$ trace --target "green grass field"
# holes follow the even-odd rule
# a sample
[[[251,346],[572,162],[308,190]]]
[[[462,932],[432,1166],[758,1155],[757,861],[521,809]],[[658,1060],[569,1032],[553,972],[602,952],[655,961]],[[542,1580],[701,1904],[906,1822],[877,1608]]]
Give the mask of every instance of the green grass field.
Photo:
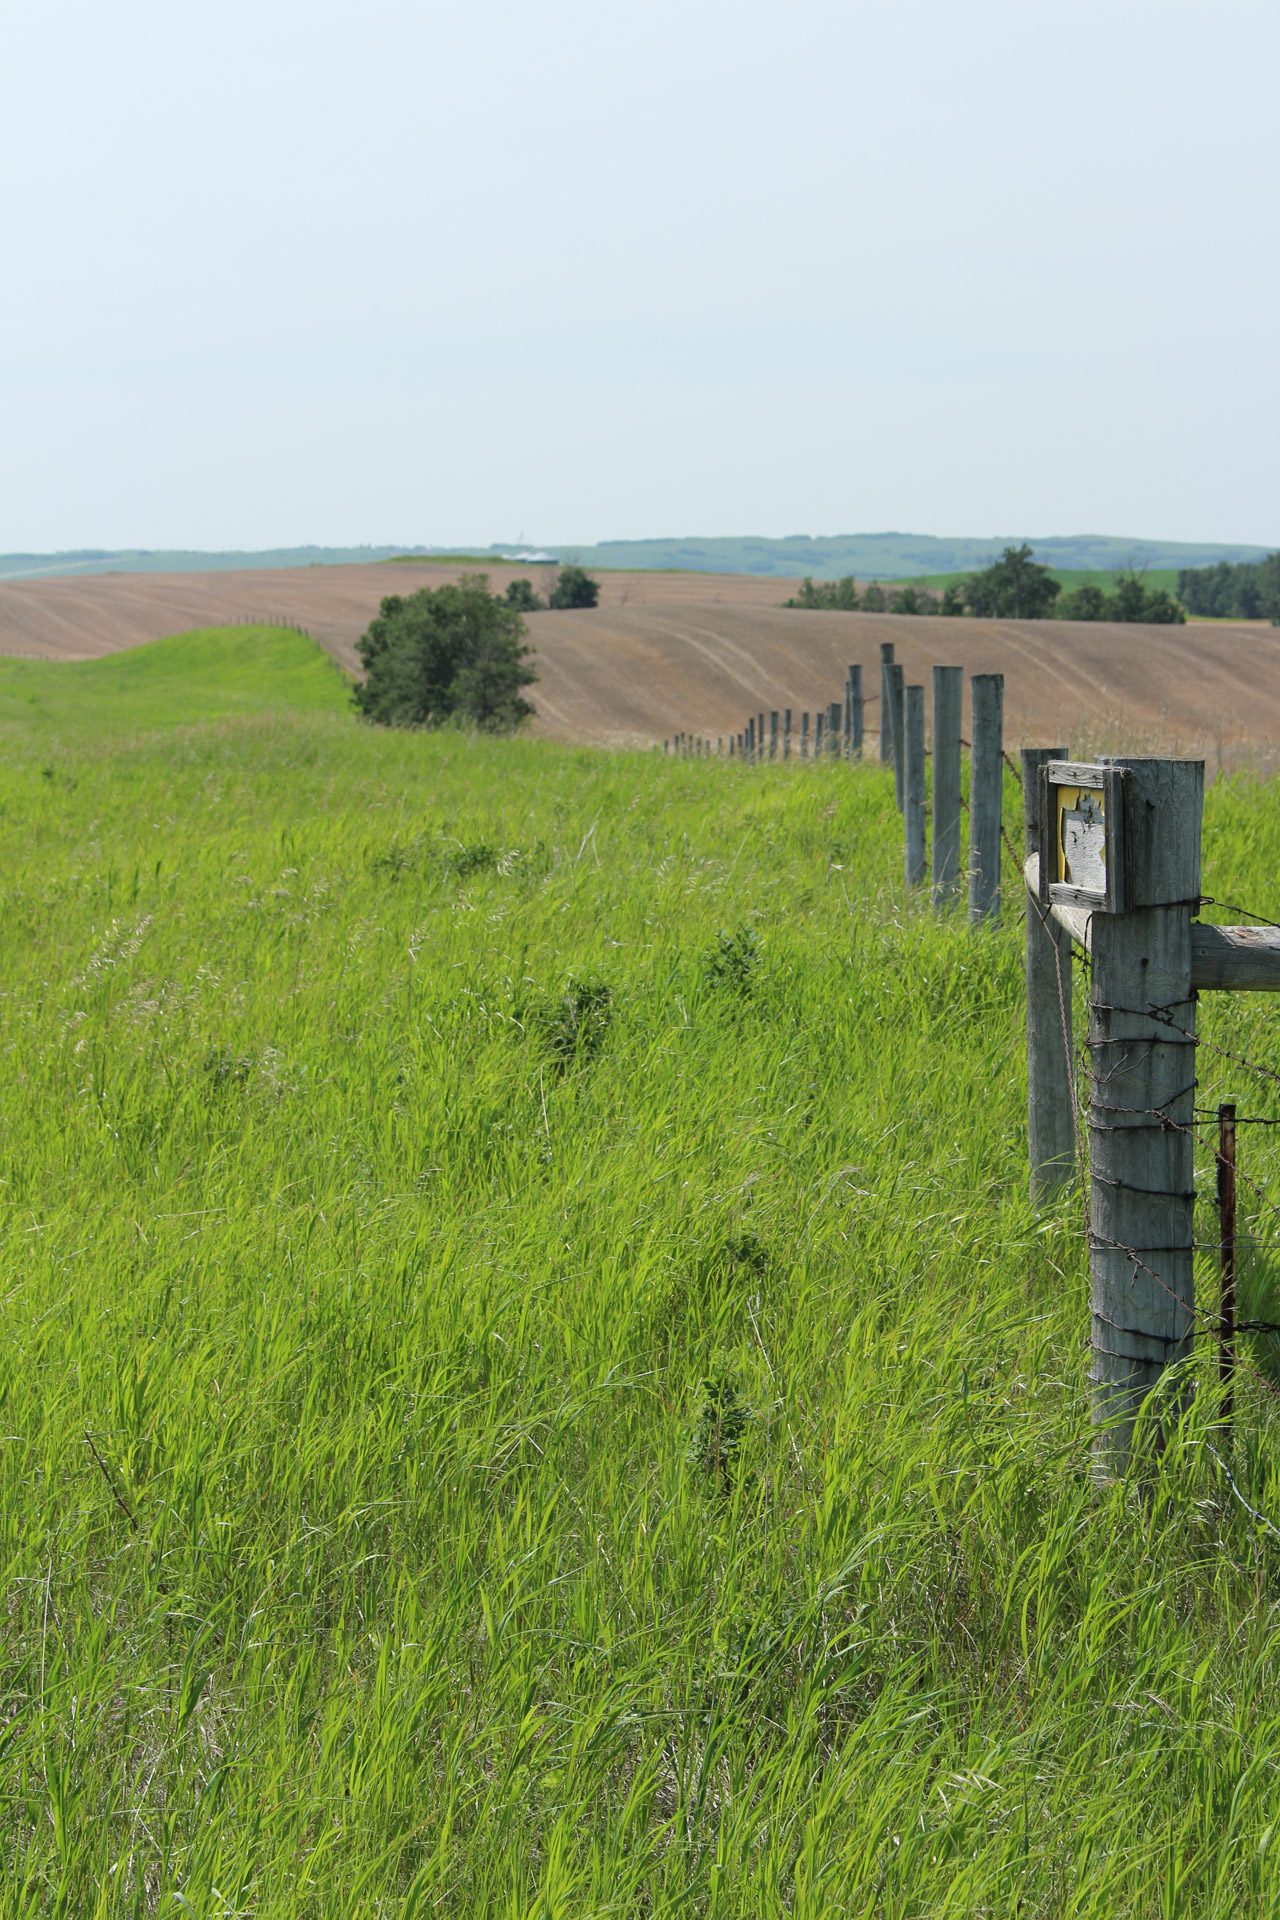
[[[3,664],[0,799],[4,827],[0,1325],[0,1913],[14,1915],[359,1916],[1269,1914],[1280,1909],[1280,1426],[1262,1352],[1238,1385],[1235,1445],[1214,1429],[1211,1353],[1197,1355],[1198,1396],[1164,1456],[1120,1486],[1090,1480],[1087,1267],[1076,1191],[1045,1217],[1027,1206],[1020,919],[1011,865],[1004,925],[975,937],[904,896],[892,781],[877,767],[748,767],[359,727],[336,672],[299,636],[238,629],[166,642],[88,668]],[[1279,916],[1275,789],[1237,782],[1209,794],[1205,887]],[[1201,1023],[1214,1044],[1280,1065],[1268,1002],[1218,995]],[[1280,1090],[1205,1052],[1200,1097],[1274,1116]],[[1247,1311],[1270,1306],[1271,1214],[1250,1201]],[[1280,1160],[1265,1129],[1242,1130],[1244,1168],[1280,1197]],[[1206,1444],[1231,1461],[1236,1498]]]

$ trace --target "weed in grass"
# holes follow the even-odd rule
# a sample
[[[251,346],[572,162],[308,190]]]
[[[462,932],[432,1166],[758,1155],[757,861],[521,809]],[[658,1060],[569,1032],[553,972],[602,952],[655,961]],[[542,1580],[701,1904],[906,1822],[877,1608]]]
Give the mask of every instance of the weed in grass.
[[[715,941],[704,956],[703,970],[709,988],[742,999],[749,998],[753,991],[761,956],[759,936],[750,925],[744,923],[734,932],[718,931]]]
[[[576,978],[571,975],[560,995],[543,997],[533,1012],[533,1024],[548,1057],[560,1071],[592,1062],[603,1048],[613,1017],[613,994],[609,985],[597,976]]]
[[[724,1358],[720,1356],[719,1363],[701,1382],[701,1399],[687,1457],[690,1464],[709,1478],[718,1480],[726,1497],[732,1490],[732,1473],[753,1414]]]

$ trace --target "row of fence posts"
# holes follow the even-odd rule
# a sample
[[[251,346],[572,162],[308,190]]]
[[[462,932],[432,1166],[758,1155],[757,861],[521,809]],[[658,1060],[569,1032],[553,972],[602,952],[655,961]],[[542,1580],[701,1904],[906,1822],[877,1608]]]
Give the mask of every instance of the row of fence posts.
[[[237,626],[255,626],[284,629],[307,635],[308,630],[296,619],[279,614],[263,615],[239,615],[230,623]]]
[[[974,924],[999,918],[1003,781],[1003,674],[981,674],[971,677],[972,741],[962,736],[963,668],[956,666],[932,667],[932,859],[930,876],[927,842],[925,686],[905,684],[903,665],[894,660],[894,642],[881,643],[879,761],[894,768],[897,807],[904,819],[904,868],[907,887],[921,887],[931,877],[933,905],[942,911],[955,904],[967,875],[969,921]],[[862,758],[865,706],[862,666],[849,665],[843,698],[816,712],[811,737],[809,712],[801,712],[798,744],[794,742],[792,708],[769,711],[748,716],[742,731],[729,736],[728,756],[756,764],[791,759],[794,743],[801,759]],[[968,744],[971,750],[968,863],[961,870],[961,751]],[[678,734],[663,747],[681,757],[712,757],[711,738]],[[716,739],[714,755],[724,757],[724,735]]]

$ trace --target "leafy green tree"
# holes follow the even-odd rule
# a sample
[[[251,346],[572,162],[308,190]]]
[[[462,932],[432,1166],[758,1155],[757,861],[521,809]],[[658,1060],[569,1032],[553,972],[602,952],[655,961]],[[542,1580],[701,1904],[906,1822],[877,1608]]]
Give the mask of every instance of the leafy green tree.
[[[1148,590],[1141,574],[1132,568],[1118,577],[1115,593],[1108,598],[1104,618],[1125,623],[1172,624],[1185,622],[1185,611],[1164,589]]]
[[[1270,555],[1260,563],[1258,568],[1262,617],[1268,618],[1273,625],[1280,626],[1280,551]]]
[[[890,601],[890,610],[897,613],[922,616],[938,614],[940,607],[939,599],[925,587],[909,583],[894,593]]]
[[[1098,621],[1107,619],[1107,597],[1101,588],[1091,582],[1087,582],[1061,598],[1056,609],[1057,616],[1062,619],[1082,621]]]
[[[549,602],[550,608],[559,610],[596,607],[599,596],[599,583],[580,566],[572,565],[561,569]]]
[[[857,610],[859,603],[855,576],[847,576],[835,581],[816,582],[810,577],[804,578],[796,595],[782,603],[788,607],[816,610]]]
[[[861,605],[864,611],[873,612],[884,612],[887,608],[887,597],[882,586],[876,581],[872,581],[863,592]]]
[[[965,599],[971,611],[982,617],[1036,619],[1048,616],[1061,590],[1048,568],[1033,561],[1033,548],[1025,542],[1020,548],[1006,547],[1000,559],[973,576],[966,586]]]
[[[1280,553],[1272,553],[1259,562],[1230,563],[1223,561],[1209,567],[1180,570],[1178,577],[1178,598],[1190,613],[1201,618],[1246,619],[1267,618],[1280,625]]]
[[[354,694],[354,704],[369,720],[388,725],[423,728],[462,720],[490,732],[511,731],[535,711],[520,691],[538,678],[526,660],[533,650],[522,643],[526,625],[519,611],[488,591],[488,575],[463,575],[458,583],[385,598],[379,613],[356,646],[367,675]]]
[[[521,613],[543,610],[544,603],[534,590],[530,581],[526,577],[510,580],[507,586],[505,598],[507,604]]]
[[[1186,611],[1162,588],[1147,590],[1142,618],[1146,624],[1186,624]]]
[[[939,611],[943,616],[956,617],[962,616],[964,611],[964,587],[958,583],[951,583],[944,590]]]

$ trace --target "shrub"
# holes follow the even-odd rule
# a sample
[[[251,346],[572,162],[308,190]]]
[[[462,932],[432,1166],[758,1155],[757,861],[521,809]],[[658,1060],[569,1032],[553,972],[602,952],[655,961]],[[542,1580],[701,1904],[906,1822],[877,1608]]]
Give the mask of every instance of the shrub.
[[[890,601],[890,611],[910,615],[933,615],[939,612],[939,599],[926,588],[909,583],[895,593]]]
[[[1107,618],[1107,597],[1100,588],[1091,583],[1087,583],[1061,598],[1057,609],[1058,617],[1069,620],[1088,621],[1099,621]]]
[[[522,614],[542,610],[545,604],[534,590],[530,581],[526,578],[517,578],[508,583],[505,596],[506,604]]]
[[[580,566],[565,566],[560,572],[549,602],[551,609],[561,610],[596,607],[599,596],[599,583]]]
[[[389,595],[357,647],[367,678],[354,692],[354,703],[364,716],[380,724],[409,727],[437,726],[452,721],[467,721],[488,732],[511,731],[536,710],[519,692],[538,677],[526,662],[533,649],[521,643],[525,628],[521,612],[489,592],[487,575],[463,575],[458,584],[422,589],[406,598]]]
[[[796,595],[783,602],[786,607],[816,610],[857,610],[859,603],[855,576],[847,576],[835,581],[815,583],[811,577],[804,578]]]

